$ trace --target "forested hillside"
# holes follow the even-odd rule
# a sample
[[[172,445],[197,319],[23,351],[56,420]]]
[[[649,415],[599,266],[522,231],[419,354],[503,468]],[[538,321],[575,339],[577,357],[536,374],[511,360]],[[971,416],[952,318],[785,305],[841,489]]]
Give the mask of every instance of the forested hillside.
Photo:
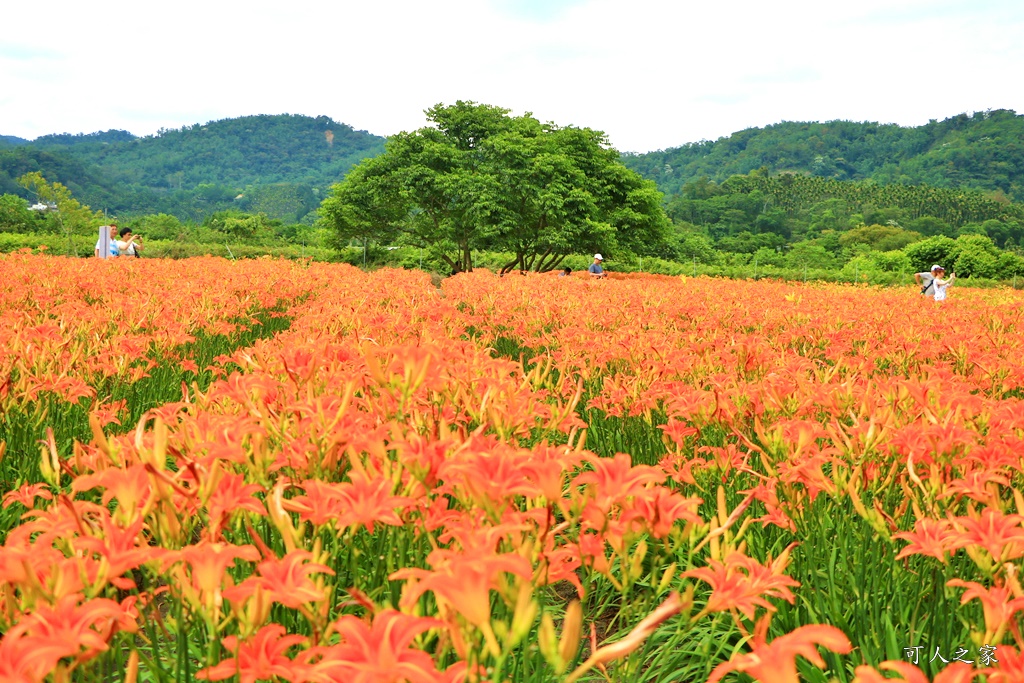
[[[14,136],[4,135],[0,135],[0,148],[11,145],[17,145],[24,144],[28,142],[28,140]]]
[[[187,126],[139,138],[126,131],[113,130],[99,133],[46,135],[28,143],[14,139],[0,150],[0,191],[25,195],[14,180],[29,170],[40,170],[49,180],[62,182],[87,204],[123,215],[165,212],[187,220],[199,220],[215,211],[232,208],[263,211],[276,218],[297,220],[318,206],[323,190],[341,179],[355,162],[383,151],[383,139],[325,117],[285,115],[243,117]]]
[[[1024,201],[1024,118],[1009,109],[960,115],[914,128],[885,124],[837,121],[822,123],[788,122],[740,131],[719,140],[693,143],[674,149],[622,157],[626,166],[655,181],[665,194],[665,208],[678,225],[696,228],[721,249],[740,233],[750,232],[763,242],[810,239],[830,229],[838,233],[855,226],[896,224],[920,235],[956,235],[984,224],[996,243],[1021,243],[1019,202]],[[15,179],[33,171],[66,186],[83,204],[123,219],[163,213],[189,223],[205,223],[221,211],[262,214],[283,224],[310,223],[327,192],[357,161],[383,152],[383,139],[325,117],[265,114],[187,126],[140,138],[126,131],[48,135],[29,142],[13,136],[0,136],[0,193],[33,199]],[[949,194],[964,188],[977,192]]]
[[[948,188],[963,187],[1002,192],[1017,201],[1024,201],[1024,116],[1007,109],[960,115],[916,127],[842,121],[820,123],[788,122],[740,131],[715,141],[701,141],[662,151],[623,156],[627,166],[656,181],[660,189],[668,195],[678,194],[685,183],[702,176],[717,182],[761,168],[774,172],[789,171],[842,180],[869,180],[879,183],[925,184]]]

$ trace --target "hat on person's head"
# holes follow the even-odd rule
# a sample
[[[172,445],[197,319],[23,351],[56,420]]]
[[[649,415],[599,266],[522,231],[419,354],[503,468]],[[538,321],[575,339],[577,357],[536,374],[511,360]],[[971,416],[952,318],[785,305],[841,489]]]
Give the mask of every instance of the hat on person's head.
[[[935,264],[930,268],[931,272],[933,272],[939,270],[944,270],[944,268],[940,265]]]
[[[599,260],[604,260],[602,255],[600,253],[596,253],[594,256],[594,259]]]

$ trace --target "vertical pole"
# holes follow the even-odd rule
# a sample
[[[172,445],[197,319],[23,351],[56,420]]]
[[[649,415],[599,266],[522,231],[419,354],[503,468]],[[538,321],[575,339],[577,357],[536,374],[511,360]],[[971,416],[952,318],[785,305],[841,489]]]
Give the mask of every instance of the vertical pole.
[[[693,260],[693,277],[696,277],[696,259],[694,255]]]
[[[753,279],[757,281],[757,258],[755,255],[754,264],[754,275]]]
[[[72,253],[73,249],[73,243],[71,231],[65,228],[62,216],[58,208],[57,212],[58,220],[62,231],[66,232],[68,239],[68,256],[70,257]]]

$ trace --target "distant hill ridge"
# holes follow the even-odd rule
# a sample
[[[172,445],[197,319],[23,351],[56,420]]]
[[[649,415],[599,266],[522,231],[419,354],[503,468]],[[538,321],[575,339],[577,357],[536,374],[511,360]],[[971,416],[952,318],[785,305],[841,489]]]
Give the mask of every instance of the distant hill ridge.
[[[220,120],[174,129],[163,129],[153,136],[137,137],[126,131],[113,130],[85,135],[47,135],[30,142],[26,146],[65,152],[84,162],[95,164],[114,177],[153,188],[181,188],[213,183],[240,186],[254,183],[295,182],[327,184],[337,182],[354,161],[381,151],[384,139],[323,116],[317,117],[283,114],[250,116]]]
[[[30,141],[16,136],[0,135],[0,148],[9,145],[20,145],[28,143]]]
[[[161,131],[154,135],[138,137],[120,129],[88,134],[53,134],[0,149],[0,190],[11,193],[17,174],[33,164],[49,179],[68,185],[85,203],[121,214],[168,212],[183,218],[196,218],[224,208],[238,208],[235,198],[249,187],[286,184],[294,187],[292,194],[308,197],[299,213],[306,213],[320,203],[317,196],[333,183],[340,181],[355,162],[382,152],[384,139],[323,116],[315,117],[285,114],[238,117]],[[295,221],[293,201],[284,215],[274,216]]]
[[[966,187],[1003,193],[1017,201],[1024,201],[1024,117],[1011,110],[995,110],[965,114],[915,127],[865,122],[836,121],[824,122],[784,122],[760,128],[750,128],[713,141],[701,141],[666,150],[623,156],[626,165],[654,180],[667,195],[678,194],[685,183],[703,177],[720,182],[734,174],[743,174],[764,167],[773,172],[798,172],[842,180],[868,180],[880,183],[927,184],[939,187]]]
[[[121,129],[85,134],[49,134],[31,141],[13,136],[0,136],[0,191],[25,195],[14,179],[33,169],[70,187],[84,203],[122,215],[162,212],[193,220],[225,208],[260,209],[287,221],[310,215],[330,185],[340,180],[352,165],[383,150],[384,139],[326,117],[279,114],[231,118],[167,130],[141,138]],[[743,130],[717,140],[696,142],[665,150],[622,156],[625,165],[654,180],[669,197],[680,193],[685,184],[704,177],[718,182],[763,167],[774,173],[793,172],[834,179],[981,189],[1024,202],[1024,117],[1008,109],[961,115],[915,127],[865,122],[787,122]],[[245,203],[269,186],[276,187],[270,195],[292,197],[277,208],[271,200]]]

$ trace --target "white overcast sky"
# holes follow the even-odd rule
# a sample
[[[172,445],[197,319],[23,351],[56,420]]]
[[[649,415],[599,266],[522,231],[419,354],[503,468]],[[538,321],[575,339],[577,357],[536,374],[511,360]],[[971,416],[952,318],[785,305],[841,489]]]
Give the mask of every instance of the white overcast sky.
[[[382,136],[424,125],[423,110],[439,102],[473,100],[533,114],[541,120],[601,129],[622,152],[661,149],[784,120],[818,121],[839,119],[915,125],[965,112],[1008,107],[1024,114],[1024,0],[698,0],[286,0],[141,2],[120,0],[21,2],[11,0],[0,11],[0,134],[31,138],[49,133],[126,129],[138,135],[241,115],[285,113],[326,116]]]

